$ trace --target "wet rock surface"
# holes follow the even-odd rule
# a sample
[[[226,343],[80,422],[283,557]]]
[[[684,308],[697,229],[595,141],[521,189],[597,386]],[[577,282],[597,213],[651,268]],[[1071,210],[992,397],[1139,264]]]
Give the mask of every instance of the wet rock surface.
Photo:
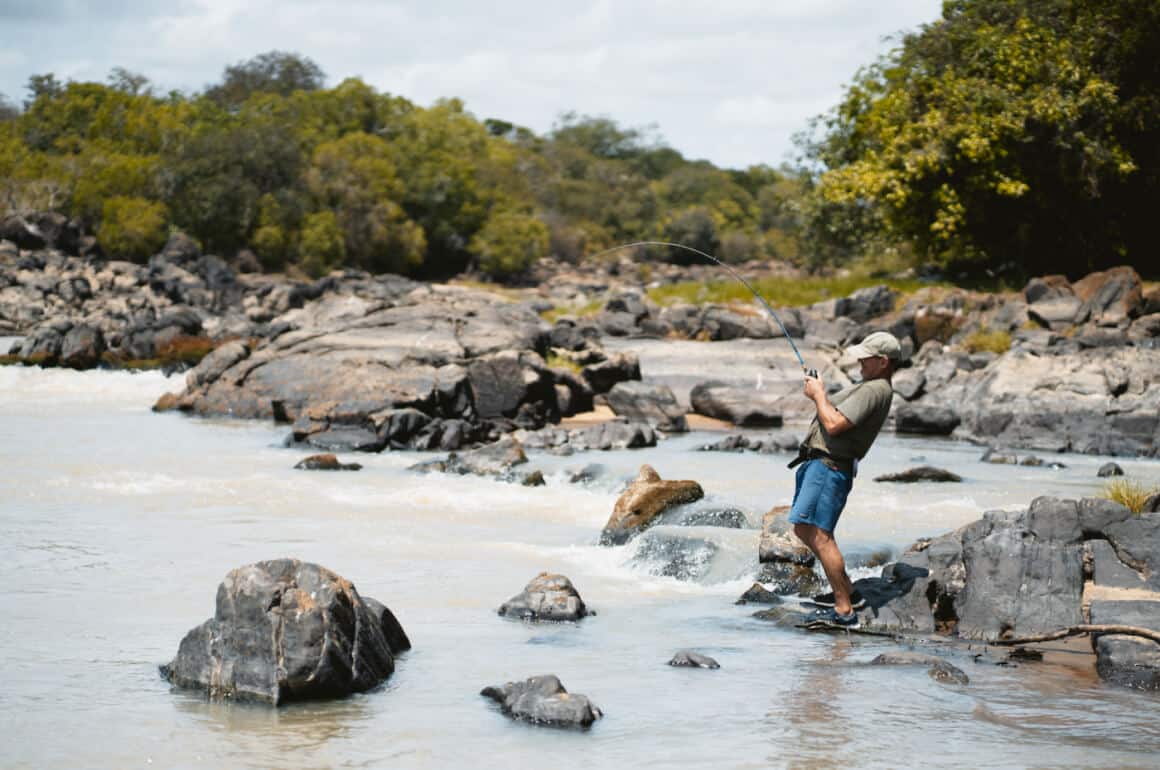
[[[716,660],[709,656],[703,655],[694,651],[686,650],[680,650],[669,660],[668,665],[675,667],[704,668],[707,669],[719,669],[720,665]]]
[[[569,622],[576,621],[590,614],[584,602],[568,578],[562,575],[544,572],[538,575],[529,582],[523,591],[502,604],[497,611],[500,616],[509,617],[527,621]]]
[[[962,477],[949,471],[929,466],[920,466],[896,473],[883,475],[873,478],[877,482],[914,483],[919,482],[939,482],[943,483],[952,482],[962,482]]]
[[[349,581],[318,565],[291,559],[280,559],[244,566],[230,572],[218,588],[215,616],[186,634],[173,661],[161,668],[162,676],[177,687],[203,690],[209,697],[258,701],[277,706],[290,701],[340,697],[374,688],[393,673],[396,656],[411,646],[393,615],[381,603],[365,601]]]
[[[643,465],[635,479],[617,501],[613,511],[600,536],[600,542],[604,545],[622,544],[654,524],[657,517],[669,508],[701,499],[705,495],[698,482],[663,480],[651,466]]]
[[[603,712],[584,695],[568,693],[556,675],[534,676],[521,682],[509,682],[504,684],[485,687],[480,694],[499,703],[503,712],[515,719],[535,724],[562,727],[587,727],[603,716]]]
[[[355,463],[341,463],[334,454],[322,454],[308,457],[298,462],[293,468],[303,470],[356,471],[362,468],[361,464]]]

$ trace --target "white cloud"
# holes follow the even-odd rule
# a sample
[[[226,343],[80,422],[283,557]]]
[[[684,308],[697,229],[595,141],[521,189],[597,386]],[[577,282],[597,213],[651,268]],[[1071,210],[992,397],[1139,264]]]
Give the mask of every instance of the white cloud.
[[[145,74],[161,88],[198,89],[219,79],[224,67],[271,49],[295,51],[315,59],[333,84],[348,76],[360,76],[377,88],[426,105],[441,97],[461,97],[476,116],[503,118],[543,133],[565,111],[608,116],[630,127],[655,124],[663,137],[684,154],[731,166],[780,162],[791,148],[790,137],[813,116],[835,104],[856,70],[890,48],[883,37],[937,18],[940,0],[727,0],[581,0],[566,6],[529,0],[485,4],[463,0],[332,1],[314,0],[185,0],[149,3],[126,0],[0,0],[0,19],[8,38],[0,60],[0,90],[18,102],[29,74],[47,72],[76,79],[103,80],[115,65]]]

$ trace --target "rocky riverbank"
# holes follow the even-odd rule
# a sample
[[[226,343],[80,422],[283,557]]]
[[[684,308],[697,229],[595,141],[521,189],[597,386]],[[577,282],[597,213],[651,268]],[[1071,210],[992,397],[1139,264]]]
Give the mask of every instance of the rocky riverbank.
[[[326,449],[445,448],[485,443],[511,431],[539,429],[604,402],[625,419],[668,433],[686,429],[685,411],[746,426],[771,426],[806,418],[797,366],[778,338],[783,332],[755,305],[656,305],[646,294],[648,287],[715,274],[709,268],[607,264],[579,268],[546,263],[535,289],[499,292],[467,286],[423,284],[395,276],[342,271],[312,283],[237,271],[178,234],[145,265],[65,255],[52,249],[28,250],[0,241],[0,333],[24,336],[4,359],[10,363],[69,366],[192,366],[184,390],[161,399],[159,406],[197,414],[279,419],[291,424],[294,438]],[[833,388],[848,384],[857,363],[841,358],[840,349],[874,329],[888,329],[902,340],[907,364],[895,377],[896,398],[890,425],[899,432],[950,435],[1002,448],[1155,456],[1160,443],[1160,290],[1146,291],[1136,271],[1126,267],[1093,274],[1073,284],[1057,275],[1032,280],[1020,294],[984,294],[932,286],[904,298],[882,285],[812,305],[778,310],[787,330]],[[556,314],[583,301],[599,310],[581,317]],[[701,362],[722,354],[722,366],[697,375]],[[768,267],[746,265],[751,276]]]

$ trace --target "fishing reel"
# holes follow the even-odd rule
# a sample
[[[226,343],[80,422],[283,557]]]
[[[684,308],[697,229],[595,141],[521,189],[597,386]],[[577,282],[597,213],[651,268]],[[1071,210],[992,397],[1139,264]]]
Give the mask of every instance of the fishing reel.
[[[819,373],[817,369],[806,369],[805,373],[807,378],[817,379],[819,377]]]

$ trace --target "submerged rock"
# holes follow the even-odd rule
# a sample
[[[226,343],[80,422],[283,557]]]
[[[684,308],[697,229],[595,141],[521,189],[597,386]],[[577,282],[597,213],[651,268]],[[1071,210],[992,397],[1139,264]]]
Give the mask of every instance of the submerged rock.
[[[713,669],[719,669],[720,665],[714,658],[689,650],[679,650],[667,664],[676,667],[687,667]]]
[[[537,724],[568,727],[587,727],[603,716],[603,712],[584,695],[568,693],[556,675],[534,676],[522,682],[509,682],[505,684],[485,687],[480,694],[498,702],[503,712],[516,719]]]
[[[258,701],[277,706],[289,701],[340,697],[374,688],[394,671],[395,656],[411,646],[391,614],[391,634],[384,633],[389,613],[380,603],[368,604],[349,581],[320,566],[289,558],[260,562],[232,570],[218,588],[215,616],[186,634],[173,661],[161,668],[161,675],[177,687],[205,690],[211,697]]]
[[[361,469],[363,465],[356,463],[342,464],[334,454],[320,454],[308,457],[297,463],[293,468],[304,470],[323,470],[356,471]]]
[[[961,482],[962,478],[956,474],[945,470],[929,466],[921,466],[897,473],[875,477],[874,482],[899,482],[904,483],[927,482]]]
[[[562,575],[543,572],[538,575],[527,584],[522,592],[502,604],[497,611],[499,615],[529,621],[576,621],[590,614],[582,599],[568,578]]]
[[[960,669],[944,659],[934,655],[912,652],[887,652],[879,655],[871,661],[869,665],[914,665],[929,666],[928,673],[931,678],[942,683],[965,685],[969,683],[969,677]]]

